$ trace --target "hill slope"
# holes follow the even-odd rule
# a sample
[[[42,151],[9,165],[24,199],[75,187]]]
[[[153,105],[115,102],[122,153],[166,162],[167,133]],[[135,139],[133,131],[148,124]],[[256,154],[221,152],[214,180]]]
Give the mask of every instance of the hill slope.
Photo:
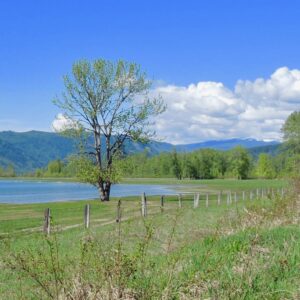
[[[20,133],[9,131],[0,132],[0,165],[5,167],[12,163],[18,172],[22,172],[29,171],[46,166],[49,161],[56,159],[63,159],[76,151],[75,141],[69,138],[64,137],[57,134],[48,132],[32,131]],[[177,151],[184,151],[188,152],[204,148],[213,148],[219,150],[227,150],[239,145],[249,148],[257,146],[271,147],[271,152],[274,142],[268,143],[263,141],[259,141],[251,139],[232,139],[228,140],[210,141],[195,144],[179,145],[173,145],[169,143],[153,141],[145,145],[141,143],[126,142],[124,151],[128,154],[133,154],[148,149],[150,155],[154,155],[163,152],[169,152],[176,147]],[[257,156],[261,151],[257,147],[254,152]]]
[[[17,171],[20,172],[29,171],[46,166],[49,161],[56,159],[63,159],[76,152],[76,144],[74,140],[55,133],[35,131],[32,131],[20,133],[9,131],[0,132],[0,165],[5,167],[10,164],[13,164]],[[147,147],[151,155],[154,155],[164,151],[171,151],[173,146],[171,144],[152,141],[146,145],[139,143],[134,143],[126,142],[125,149],[126,153],[131,154],[143,151]]]
[[[274,145],[279,143],[277,142],[270,142],[260,141],[253,139],[229,139],[225,140],[215,140],[207,141],[199,143],[182,145],[175,145],[179,152],[180,151],[193,151],[199,149],[208,148],[212,148],[218,150],[229,150],[239,145],[244,147],[247,148],[259,147],[264,146],[269,146]]]

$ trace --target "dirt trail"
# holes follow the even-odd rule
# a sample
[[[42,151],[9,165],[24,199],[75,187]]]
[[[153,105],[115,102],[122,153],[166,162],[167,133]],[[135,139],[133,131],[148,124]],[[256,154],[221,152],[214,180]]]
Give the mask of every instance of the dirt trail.
[[[0,238],[6,236],[22,233],[26,233],[43,232],[43,228],[44,227],[40,226],[39,227],[35,227],[22,229],[14,231],[10,233],[6,232],[2,233],[0,233]],[[109,225],[116,223],[116,219],[112,219],[103,218],[99,219],[93,219],[93,220],[90,225],[91,228],[96,228]],[[54,225],[52,230],[59,232],[81,227],[84,228],[84,223],[82,222],[83,223],[71,224],[73,225],[60,226],[56,226]],[[139,214],[141,213],[137,212],[128,217],[122,217],[122,222],[136,219],[142,216]],[[159,212],[154,212],[156,213],[151,213],[148,215],[154,215],[158,213]]]

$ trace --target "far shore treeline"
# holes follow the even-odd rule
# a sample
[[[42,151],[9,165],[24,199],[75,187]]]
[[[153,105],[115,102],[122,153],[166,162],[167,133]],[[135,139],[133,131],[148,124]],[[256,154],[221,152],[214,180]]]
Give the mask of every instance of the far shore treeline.
[[[294,166],[296,162],[297,156],[292,154],[291,149],[284,144],[278,149],[278,154],[274,156],[266,153],[261,153],[256,157],[252,155],[250,151],[245,148],[238,146],[230,150],[225,151],[210,149],[202,149],[186,153],[178,153],[175,149],[171,152],[164,152],[152,157],[147,150],[139,153],[122,158],[118,162],[120,177],[159,178],[198,179],[231,178],[241,179],[256,178],[263,178],[268,179],[290,177],[294,171]],[[76,178],[76,167],[71,159],[61,160],[53,160],[44,168],[39,168],[32,172],[22,174],[22,176],[41,178],[64,178]],[[10,177],[14,176],[12,165],[5,169],[0,169],[0,176],[5,176]]]

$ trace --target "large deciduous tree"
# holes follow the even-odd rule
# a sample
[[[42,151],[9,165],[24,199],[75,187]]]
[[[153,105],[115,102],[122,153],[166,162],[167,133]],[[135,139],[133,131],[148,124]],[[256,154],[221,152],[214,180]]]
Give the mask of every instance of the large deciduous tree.
[[[92,151],[85,149],[77,160],[79,175],[81,179],[94,185],[98,188],[101,201],[109,201],[111,186],[117,179],[116,160],[122,149],[126,140],[141,141],[147,141],[156,134],[149,129],[154,117],[163,112],[165,107],[161,97],[149,97],[151,83],[137,64],[120,60],[115,62],[99,59],[91,62],[84,60],[73,64],[72,74],[64,77],[65,92],[53,102],[63,111],[68,127],[88,134],[93,140]]]
[[[286,159],[286,168],[289,174],[295,176],[299,178],[300,174],[300,111],[296,111],[289,115],[282,128],[283,136],[285,143],[284,143],[287,156],[288,154],[288,159]]]
[[[248,151],[244,148],[240,146],[237,146],[230,151],[229,168],[233,175],[238,179],[246,179],[248,176],[250,169],[251,164],[251,160]]]
[[[256,169],[256,175],[260,178],[272,179],[273,178],[276,176],[276,172],[274,166],[272,162],[272,158],[266,153],[260,153],[258,159]]]
[[[180,180],[182,179],[182,170],[179,159],[178,160],[178,156],[177,153],[176,148],[175,148],[172,153],[172,172],[175,177]]]
[[[299,154],[300,152],[300,111],[296,111],[289,115],[282,128],[282,131],[284,135],[284,140],[287,144],[288,148],[295,153]]]

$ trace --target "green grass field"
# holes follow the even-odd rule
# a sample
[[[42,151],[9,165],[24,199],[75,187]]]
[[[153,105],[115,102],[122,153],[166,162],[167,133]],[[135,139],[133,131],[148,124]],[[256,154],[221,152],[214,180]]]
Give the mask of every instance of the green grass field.
[[[182,208],[178,208],[178,200],[176,196],[167,196],[163,212],[160,207],[159,197],[148,197],[148,216],[144,219],[140,217],[140,197],[129,197],[122,199],[122,223],[115,223],[117,198],[108,203],[100,203],[98,200],[24,205],[0,205],[0,299],[214,299],[300,299],[300,235],[298,203],[293,193],[286,193],[284,200],[277,194],[265,196],[263,199],[241,200],[241,191],[263,187],[278,188],[287,185],[285,181],[230,181],[214,180],[205,182],[206,187],[193,183],[196,191],[210,191],[209,204],[206,208],[206,198],[201,196],[199,208],[193,208],[193,195],[183,195]],[[51,207],[53,226],[52,234],[46,239],[41,231],[43,223],[43,214],[46,207]],[[215,192],[219,190],[230,190],[237,191],[238,199],[227,206],[225,193],[219,206]],[[91,226],[88,230],[83,227],[83,210],[86,203],[91,204]],[[144,183],[159,183],[155,180],[140,180]],[[160,180],[164,184],[169,184],[169,180]],[[189,185],[183,190],[188,191]]]
[[[42,226],[44,211],[47,208],[51,208],[54,221],[61,226],[68,226],[82,223],[83,217],[83,212],[85,204],[89,204],[92,206],[91,215],[92,222],[101,224],[113,219],[115,215],[116,204],[114,199],[109,203],[101,203],[97,200],[90,200],[34,204],[18,204],[14,205],[6,204],[0,204],[0,235],[6,233],[11,233],[15,231],[31,228],[36,228]],[[287,186],[287,181],[283,180],[187,180],[165,179],[127,179],[123,181],[127,183],[152,184],[170,184],[178,186],[178,193],[204,193],[208,192],[211,194],[210,199],[216,200],[216,193],[222,191],[225,193],[230,190],[238,193],[240,198],[242,191],[248,191],[252,190],[255,192],[256,188],[275,189]],[[123,198],[124,204],[124,214],[129,217],[131,214],[138,215],[140,208],[140,197],[129,197]],[[167,199],[167,207],[176,207],[177,204],[173,205],[168,204],[177,200],[176,196],[169,196]],[[148,197],[153,200],[154,205],[158,206],[159,195],[156,197]],[[191,203],[186,205],[192,206],[192,195],[186,200]],[[222,198],[224,202],[227,196],[224,194]],[[201,199],[204,201],[204,194]],[[159,209],[157,206],[155,211]]]

